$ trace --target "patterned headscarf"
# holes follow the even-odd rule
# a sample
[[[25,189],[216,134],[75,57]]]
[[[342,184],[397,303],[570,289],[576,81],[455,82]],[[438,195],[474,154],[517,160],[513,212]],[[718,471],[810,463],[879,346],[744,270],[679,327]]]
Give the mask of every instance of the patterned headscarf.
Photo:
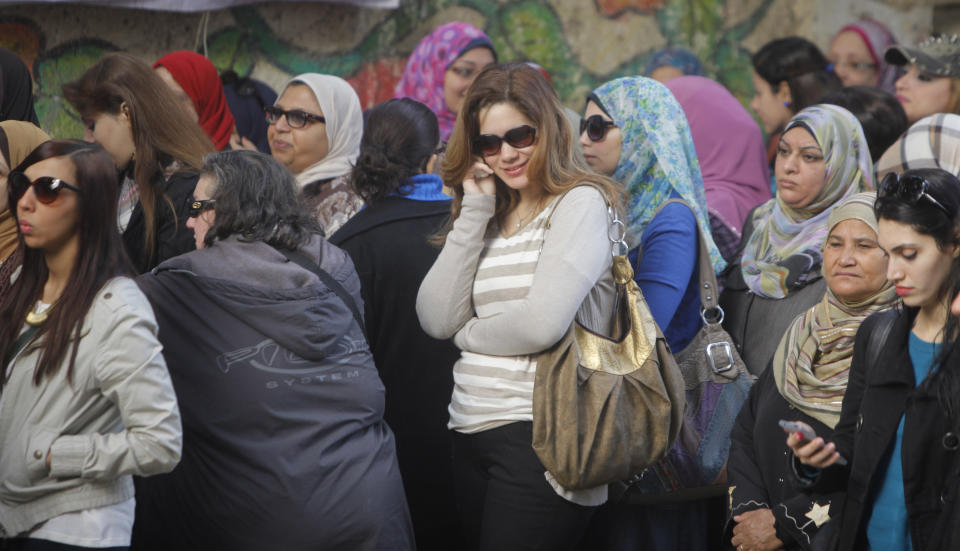
[[[858,120],[847,110],[834,105],[821,104],[805,108],[795,115],[787,125],[784,132],[798,126],[807,130],[815,139],[823,153],[826,170],[824,186],[809,204],[801,209],[794,209],[782,202],[779,195],[756,209],[753,215],[754,230],[744,250],[741,262],[742,275],[747,285],[754,293],[767,298],[785,298],[791,290],[819,277],[822,258],[822,247],[827,234],[827,220],[833,207],[841,200],[861,191],[874,189],[872,163],[868,146]]]
[[[284,85],[283,91],[292,84],[303,84],[310,88],[316,98],[325,119],[325,129],[328,140],[328,151],[325,157],[319,160],[295,176],[301,187],[317,180],[334,178],[345,175],[351,171],[359,153],[363,127],[363,118],[359,97],[349,83],[337,76],[314,73],[305,73],[296,76]]]
[[[691,134],[684,112],[672,94],[663,84],[647,77],[624,77],[607,82],[593,92],[592,97],[600,102],[599,106],[612,118],[622,134],[621,158],[612,177],[624,185],[629,195],[627,206],[627,241],[631,248],[639,246],[643,233],[655,212],[674,194],[679,195],[694,211],[702,235],[706,242],[715,271],[720,272],[726,264],[713,240],[708,217],[702,176]]]
[[[496,59],[496,52],[488,36],[481,30],[471,24],[460,22],[451,22],[438,27],[421,40],[410,56],[400,80],[396,85],[394,98],[410,98],[425,104],[437,115],[442,139],[447,140],[452,132],[457,114],[446,106],[444,92],[444,76],[447,69],[465,52],[478,47],[486,47],[491,51]]]
[[[877,182],[889,172],[901,173],[908,169],[927,168],[938,168],[960,177],[960,115],[939,113],[923,118],[915,123],[881,156],[876,165]]]
[[[857,303],[848,303],[837,297],[829,287],[822,301],[795,319],[784,335],[774,356],[772,367],[776,385],[785,400],[807,414],[832,427],[838,423],[843,398],[847,385],[856,334],[863,320],[871,314],[893,307],[898,299],[893,286],[888,282],[877,293]],[[830,214],[828,226],[830,231],[842,221],[854,219],[862,221],[877,232],[877,221],[873,210],[876,194],[872,192],[854,194],[840,203]]]
[[[648,77],[657,69],[664,66],[670,66],[681,70],[684,75],[704,76],[705,72],[699,59],[694,54],[687,50],[680,48],[666,48],[656,52],[647,63],[643,74]]]
[[[890,30],[882,24],[873,20],[866,19],[844,26],[836,34],[848,31],[857,33],[865,44],[873,62],[875,64],[878,77],[875,86],[890,93],[895,93],[895,82],[897,78],[897,67],[887,64],[883,56],[889,46],[896,44],[896,39]]]

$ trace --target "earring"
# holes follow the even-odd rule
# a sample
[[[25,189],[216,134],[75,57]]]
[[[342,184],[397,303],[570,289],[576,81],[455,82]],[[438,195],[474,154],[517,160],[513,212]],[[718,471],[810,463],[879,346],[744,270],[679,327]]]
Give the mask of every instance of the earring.
[[[785,107],[789,108],[791,103],[790,101],[784,101],[783,103],[784,107]]]

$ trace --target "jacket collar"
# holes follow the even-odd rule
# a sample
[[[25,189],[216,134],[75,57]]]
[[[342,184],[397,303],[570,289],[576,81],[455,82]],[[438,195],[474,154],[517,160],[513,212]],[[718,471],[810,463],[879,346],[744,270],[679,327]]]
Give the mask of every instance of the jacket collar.
[[[910,332],[918,310],[914,308],[901,307],[902,309],[894,321],[879,358],[887,359],[879,362],[877,366],[872,366],[874,372],[873,379],[877,384],[901,384],[911,387],[915,385],[913,369],[910,360],[908,342]]]
[[[359,234],[381,225],[407,219],[430,217],[450,213],[450,201],[425,202],[412,200],[401,197],[386,197],[379,201],[368,205],[349,220],[336,232],[328,239],[331,243],[338,246],[349,239]]]

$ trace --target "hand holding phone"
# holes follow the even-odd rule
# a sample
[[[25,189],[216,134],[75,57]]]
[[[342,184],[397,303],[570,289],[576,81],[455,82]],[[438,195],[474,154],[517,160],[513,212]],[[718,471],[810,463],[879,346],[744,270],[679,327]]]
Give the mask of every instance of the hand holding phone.
[[[467,173],[463,180],[463,188],[465,194],[484,194],[495,195],[496,191],[495,182],[493,176],[493,169],[486,164],[482,158],[476,157],[473,165],[469,168]]]
[[[816,468],[824,468],[835,463],[845,467],[849,463],[836,451],[833,443],[826,444],[821,437],[820,440],[811,427],[805,423],[797,421],[789,421],[781,419],[778,424],[788,435],[787,445],[792,449],[797,457],[803,464],[812,466]],[[791,436],[796,434],[799,438]]]

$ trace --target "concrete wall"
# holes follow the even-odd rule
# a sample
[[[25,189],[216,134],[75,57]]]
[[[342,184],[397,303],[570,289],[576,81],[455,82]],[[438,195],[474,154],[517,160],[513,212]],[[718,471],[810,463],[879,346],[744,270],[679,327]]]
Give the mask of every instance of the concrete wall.
[[[404,0],[398,10],[380,10],[321,4],[272,3],[199,14],[181,14],[72,5],[24,5],[0,7],[0,45],[17,51],[32,69],[38,88],[41,125],[59,137],[80,136],[81,124],[59,95],[61,84],[75,78],[105,51],[126,50],[151,62],[171,49],[194,49],[206,53],[222,71],[230,67],[242,75],[250,74],[278,88],[292,74],[311,71],[342,75],[355,86],[366,108],[390,97],[408,55],[422,36],[439,23],[456,20],[468,21],[485,29],[494,41],[502,60],[530,59],[547,68],[564,102],[578,111],[588,91],[612,77],[641,73],[651,53],[668,45],[686,47],[702,58],[710,75],[722,82],[744,101],[752,94],[749,54],[772,38],[793,35],[808,36],[826,50],[833,32],[846,23],[867,15],[887,23],[903,42],[914,43],[933,30],[934,7],[925,0]]]

